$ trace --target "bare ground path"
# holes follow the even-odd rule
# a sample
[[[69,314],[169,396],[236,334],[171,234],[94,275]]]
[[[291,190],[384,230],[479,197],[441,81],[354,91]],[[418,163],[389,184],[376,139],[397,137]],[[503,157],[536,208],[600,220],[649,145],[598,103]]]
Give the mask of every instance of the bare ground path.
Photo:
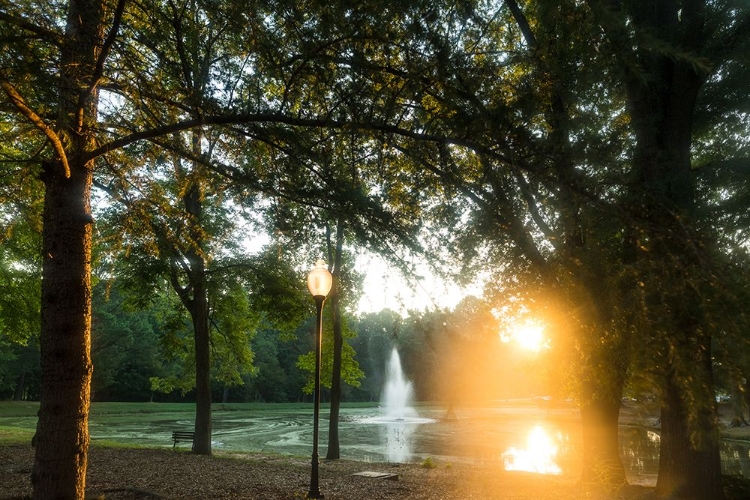
[[[94,446],[91,450],[87,481],[88,498],[113,500],[184,499],[249,499],[268,500],[305,498],[309,487],[310,462],[304,458],[255,454],[220,454],[212,457],[198,456],[186,452],[161,449],[109,448]],[[586,498],[572,480],[559,477],[505,472],[496,467],[437,464],[430,469],[414,463],[398,466],[340,460],[322,462],[320,468],[321,490],[327,500],[488,500],[497,499],[520,500],[575,500]],[[0,447],[0,499],[30,499],[31,491],[30,473],[33,461],[33,451],[30,446],[10,445]],[[374,479],[352,475],[367,470],[399,474],[398,480]],[[642,498],[649,490],[634,486],[628,493],[628,498]]]

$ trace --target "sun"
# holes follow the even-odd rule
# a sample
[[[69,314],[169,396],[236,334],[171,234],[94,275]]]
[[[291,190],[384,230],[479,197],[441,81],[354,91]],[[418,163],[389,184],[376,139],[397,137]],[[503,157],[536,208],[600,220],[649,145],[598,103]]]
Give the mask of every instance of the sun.
[[[531,351],[538,352],[550,346],[544,335],[544,325],[531,321],[523,321],[515,324],[512,329],[512,339],[516,341],[521,347]]]

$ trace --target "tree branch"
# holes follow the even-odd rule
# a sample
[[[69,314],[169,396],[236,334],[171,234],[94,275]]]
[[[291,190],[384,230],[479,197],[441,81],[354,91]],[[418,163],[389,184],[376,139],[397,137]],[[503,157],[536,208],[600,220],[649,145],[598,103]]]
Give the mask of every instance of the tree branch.
[[[30,108],[25,102],[23,98],[13,86],[0,73],[0,87],[2,87],[12,104],[35,126],[41,130],[50,141],[60,160],[64,172],[65,178],[70,178],[71,172],[65,151],[59,136],[45,123],[43,119]]]
[[[17,17],[7,13],[6,11],[0,11],[0,21],[4,21],[17,27],[35,34],[50,42],[57,47],[61,47],[63,44],[63,38],[60,34],[37,25],[31,22],[26,19]]]

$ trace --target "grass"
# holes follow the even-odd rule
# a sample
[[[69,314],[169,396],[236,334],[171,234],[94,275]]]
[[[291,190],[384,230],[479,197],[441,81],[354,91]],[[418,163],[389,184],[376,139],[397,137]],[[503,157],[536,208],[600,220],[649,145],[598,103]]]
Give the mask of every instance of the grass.
[[[22,402],[0,401],[0,418],[25,417],[32,417],[36,418],[39,407],[39,402]]]
[[[162,403],[140,402],[95,402],[90,405],[90,416],[118,414],[159,413],[193,413],[195,409],[195,403]],[[307,410],[312,407],[312,403],[212,403],[212,410],[220,412],[243,411],[276,411]],[[39,402],[22,402],[0,401],[0,418],[16,418],[31,417],[36,418],[39,407]],[[370,408],[378,405],[375,403],[366,402],[366,403],[343,403],[341,408]],[[326,408],[331,405],[322,402],[321,408]]]
[[[110,402],[94,402],[90,408],[90,422],[103,424],[105,426],[109,423],[147,420],[149,423],[169,420],[182,420],[193,421],[195,409],[195,403]],[[0,443],[11,443],[28,442],[35,432],[39,402],[24,402],[0,401]],[[269,414],[311,410],[312,403],[213,403],[212,410],[215,414],[229,412],[260,413]],[[369,408],[377,405],[373,403],[346,403],[341,407],[350,408]],[[107,445],[118,446],[125,446],[110,440],[97,440],[91,443],[100,446]]]
[[[32,438],[34,434],[34,430],[32,429],[5,427],[0,427],[0,445],[23,444],[30,444]]]

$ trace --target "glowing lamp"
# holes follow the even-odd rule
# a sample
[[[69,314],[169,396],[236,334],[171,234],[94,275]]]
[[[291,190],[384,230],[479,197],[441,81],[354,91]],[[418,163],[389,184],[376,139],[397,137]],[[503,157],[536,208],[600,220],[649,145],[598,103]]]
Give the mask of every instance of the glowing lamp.
[[[308,288],[313,297],[326,297],[330,291],[332,286],[332,275],[327,269],[325,262],[320,258],[316,263],[314,268],[308,273],[307,284]]]

